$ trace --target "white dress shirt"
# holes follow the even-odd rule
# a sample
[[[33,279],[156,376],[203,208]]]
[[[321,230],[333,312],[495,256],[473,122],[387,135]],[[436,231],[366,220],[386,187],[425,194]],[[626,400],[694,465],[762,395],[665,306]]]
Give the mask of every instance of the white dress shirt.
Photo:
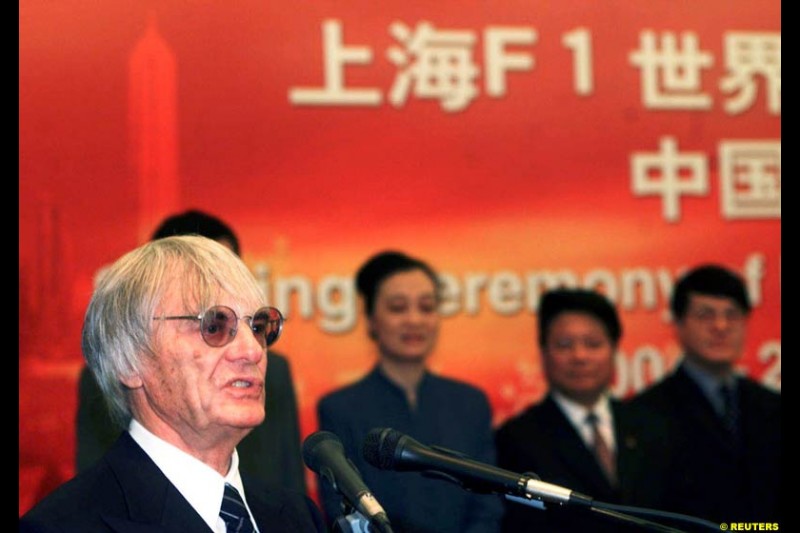
[[[238,452],[234,449],[230,468],[225,478],[206,464],[153,434],[138,422],[132,418],[128,430],[131,436],[155,463],[162,472],[215,533],[227,533],[225,523],[219,514],[225,483],[229,483],[238,490],[244,501],[256,532],[258,530],[249,507],[238,468]]]
[[[610,400],[608,394],[602,395],[595,404],[589,409],[555,390],[551,390],[550,394],[590,450],[594,447],[592,429],[586,421],[586,417],[590,412],[594,412],[598,419],[597,423],[599,431],[612,453],[616,454],[616,442],[613,419],[610,406]]]

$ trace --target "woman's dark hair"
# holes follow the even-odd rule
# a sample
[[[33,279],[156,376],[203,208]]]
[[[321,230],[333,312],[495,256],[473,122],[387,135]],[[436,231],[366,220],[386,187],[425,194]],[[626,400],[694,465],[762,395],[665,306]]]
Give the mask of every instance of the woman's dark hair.
[[[540,301],[538,312],[539,332],[539,346],[546,346],[550,324],[563,312],[575,312],[584,313],[592,316],[602,323],[612,343],[617,346],[622,335],[622,326],[616,310],[610,301],[601,293],[586,289],[578,288],[556,288],[545,293]]]
[[[369,258],[358,270],[356,276],[356,287],[359,294],[363,299],[366,316],[371,316],[374,308],[375,299],[381,284],[387,278],[399,272],[405,272],[413,270],[420,270],[428,276],[435,286],[438,300],[439,282],[436,272],[425,262],[399,251],[387,250],[376,254]]]

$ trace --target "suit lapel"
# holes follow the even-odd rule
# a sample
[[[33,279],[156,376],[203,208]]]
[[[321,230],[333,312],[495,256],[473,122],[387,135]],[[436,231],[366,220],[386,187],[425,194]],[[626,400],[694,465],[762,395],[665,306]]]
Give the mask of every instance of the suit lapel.
[[[672,384],[675,390],[672,397],[681,404],[680,409],[691,421],[692,426],[707,433],[718,442],[721,451],[734,455],[736,451],[730,438],[726,433],[719,418],[709,400],[696,383],[679,367],[672,377]]]
[[[642,475],[643,472],[653,471],[653,465],[648,465],[648,461],[662,461],[662,457],[647,457],[647,446],[642,446],[643,431],[655,422],[644,417],[633,411],[630,405],[625,405],[617,400],[612,400],[611,407],[614,418],[615,434],[617,441],[617,467],[622,501],[636,501],[644,498],[644,494],[652,492],[654,480]]]
[[[277,496],[270,497],[268,487],[243,474],[242,479],[244,486],[248,505],[261,532],[278,531],[300,531],[304,529],[308,529],[306,525],[297,523],[296,509],[292,509],[286,500],[280,500]]]
[[[652,422],[633,415],[630,406],[623,405],[619,400],[611,399],[611,408],[615,429],[615,436],[617,443],[617,456],[620,479],[624,479],[628,473],[639,470],[642,458],[640,447],[641,430],[643,426]]]
[[[577,479],[582,479],[587,485],[585,490],[590,496],[602,500],[613,499],[614,490],[609,483],[591,452],[585,445],[582,439],[575,429],[552,398],[548,396],[543,405],[546,421],[552,429],[553,446],[554,452],[562,461],[565,467]]]
[[[130,436],[126,431],[121,436],[106,456],[109,465],[117,478],[125,496],[125,507],[117,512],[108,512],[103,518],[114,530],[123,533],[127,532],[188,531],[197,532],[210,531],[209,527],[149,457]]]
[[[243,483],[248,505],[260,531],[266,531],[275,530],[276,525],[275,522],[280,511],[275,504],[268,501],[266,497],[266,492],[262,490],[256,490],[255,485],[243,476]]]

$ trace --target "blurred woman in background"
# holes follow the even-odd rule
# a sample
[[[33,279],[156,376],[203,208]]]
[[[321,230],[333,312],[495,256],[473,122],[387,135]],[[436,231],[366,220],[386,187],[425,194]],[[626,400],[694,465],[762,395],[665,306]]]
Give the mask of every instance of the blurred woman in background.
[[[490,404],[484,392],[472,385],[433,374],[428,367],[428,361],[435,348],[441,320],[439,311],[440,295],[438,276],[426,262],[396,251],[384,251],[368,259],[357,272],[356,285],[365,312],[369,337],[377,348],[378,360],[370,372],[360,380],[323,396],[317,406],[320,429],[334,433],[341,439],[347,456],[356,465],[364,480],[388,515],[395,532],[477,533],[498,531],[502,512],[502,503],[498,496],[474,494],[449,481],[424,477],[420,473],[383,471],[369,464],[362,456],[362,446],[368,433],[374,428],[391,428],[426,445],[436,445],[463,453],[473,459],[491,464],[495,463]],[[320,496],[327,517],[331,522],[344,513],[341,498],[328,482],[320,479]]]

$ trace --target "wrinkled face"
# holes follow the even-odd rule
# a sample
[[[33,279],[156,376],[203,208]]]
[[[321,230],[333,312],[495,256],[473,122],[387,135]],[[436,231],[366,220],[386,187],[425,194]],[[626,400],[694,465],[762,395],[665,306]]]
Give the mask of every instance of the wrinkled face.
[[[542,351],[545,372],[550,386],[576,401],[585,405],[593,405],[599,397],[610,385],[613,378],[615,348],[602,322],[592,315],[580,312],[566,311],[557,316],[550,324],[546,337],[546,344]]]
[[[140,385],[134,390],[137,419],[150,420],[149,428],[161,428],[168,433],[175,432],[186,442],[200,434],[210,439],[242,438],[248,431],[262,422],[265,415],[265,395],[264,382],[267,364],[266,350],[256,339],[246,320],[240,318],[257,311],[229,295],[222,294],[214,304],[226,305],[235,310],[240,319],[236,335],[230,343],[221,347],[210,347],[201,336],[200,322],[193,320],[158,320],[154,322],[157,356],[144,356],[143,372],[127,386]],[[156,316],[192,315],[200,311],[186,308],[180,296],[180,282],[176,282],[156,310]]]
[[[729,298],[690,293],[689,302],[685,316],[675,324],[677,335],[686,357],[713,372],[730,370],[743,353],[746,329],[747,316],[734,300]]]
[[[392,359],[406,361],[420,361],[426,358],[433,350],[438,333],[440,321],[438,310],[438,301],[433,281],[421,270],[411,270],[392,275],[382,282],[376,295],[373,311],[368,324],[371,336],[377,343],[382,356]]]

